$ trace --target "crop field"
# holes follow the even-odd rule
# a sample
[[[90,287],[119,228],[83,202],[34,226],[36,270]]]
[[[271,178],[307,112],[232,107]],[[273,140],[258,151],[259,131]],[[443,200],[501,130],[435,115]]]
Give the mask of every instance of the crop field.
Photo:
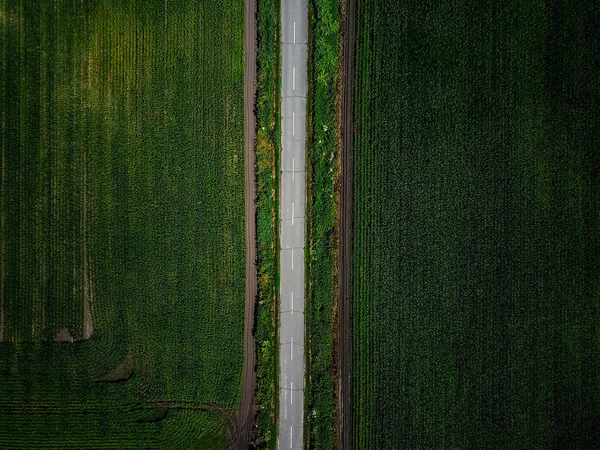
[[[245,256],[244,217],[244,53],[244,1],[115,0],[31,1],[0,0],[0,135],[1,139],[0,236],[0,448],[221,448],[240,394],[243,356]]]
[[[600,269],[600,153],[599,4],[593,1],[421,2],[371,0],[358,2],[357,20],[355,188],[354,207],[354,304],[353,308],[354,444],[355,449],[448,448],[598,448],[600,444]]]

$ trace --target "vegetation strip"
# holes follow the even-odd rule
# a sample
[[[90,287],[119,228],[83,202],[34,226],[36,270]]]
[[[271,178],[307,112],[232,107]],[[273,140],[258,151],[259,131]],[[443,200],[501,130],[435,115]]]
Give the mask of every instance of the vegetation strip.
[[[280,88],[279,71],[280,25],[280,0],[258,0],[257,20],[258,26],[258,50],[257,55],[258,78],[256,104],[257,130],[256,151],[257,200],[258,280],[258,303],[256,311],[256,327],[255,336],[258,354],[257,367],[258,387],[257,396],[258,408],[257,421],[258,431],[254,441],[257,448],[275,449],[277,445],[278,388],[278,350],[277,329],[279,282],[279,180],[280,136],[281,132],[279,108]]]
[[[309,3],[310,30],[309,57],[309,92],[307,117],[307,218],[306,285],[307,374],[305,434],[308,449],[330,449],[336,446],[336,430],[337,364],[334,347],[337,334],[337,312],[338,274],[337,264],[339,223],[338,218],[340,151],[341,70],[340,65],[341,49],[340,28],[341,14],[339,0],[314,0]]]

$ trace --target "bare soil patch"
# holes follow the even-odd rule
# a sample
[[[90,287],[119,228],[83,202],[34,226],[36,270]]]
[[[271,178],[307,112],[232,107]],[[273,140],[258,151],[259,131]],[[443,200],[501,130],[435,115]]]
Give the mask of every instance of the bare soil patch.
[[[134,355],[131,349],[121,364],[105,377],[96,381],[103,382],[123,382],[129,380],[133,376],[134,370]]]

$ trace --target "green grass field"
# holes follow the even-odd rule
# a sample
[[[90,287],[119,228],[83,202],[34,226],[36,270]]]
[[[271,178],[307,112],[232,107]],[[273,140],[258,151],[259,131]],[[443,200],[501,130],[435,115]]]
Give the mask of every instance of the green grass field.
[[[354,445],[356,449],[447,448],[596,448],[600,446],[599,244],[600,155],[599,6],[595,1],[419,2],[370,0],[358,3],[356,106],[354,278]]]
[[[221,446],[226,421],[239,398],[243,358],[243,329],[245,265],[244,245],[243,65],[244,1],[238,0],[219,2],[74,0],[69,2],[0,1],[0,109],[2,168],[1,194],[0,379],[0,447],[79,448],[211,448]],[[128,381],[109,383],[94,382],[119,366],[131,349],[134,375]],[[53,342],[58,334],[74,343]]]

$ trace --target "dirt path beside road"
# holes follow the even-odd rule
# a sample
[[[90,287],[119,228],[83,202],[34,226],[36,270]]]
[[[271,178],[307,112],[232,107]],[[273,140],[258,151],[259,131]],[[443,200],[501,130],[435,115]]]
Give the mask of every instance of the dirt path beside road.
[[[245,128],[245,199],[246,221],[246,280],[245,305],[244,360],[243,385],[239,404],[236,414],[236,429],[231,444],[233,449],[243,450],[249,448],[252,440],[252,429],[256,412],[256,355],[255,340],[253,335],[256,295],[257,297],[256,246],[256,196],[255,157],[254,148],[256,129],[256,120],[254,110],[256,91],[256,0],[245,0],[245,73],[244,106]]]

